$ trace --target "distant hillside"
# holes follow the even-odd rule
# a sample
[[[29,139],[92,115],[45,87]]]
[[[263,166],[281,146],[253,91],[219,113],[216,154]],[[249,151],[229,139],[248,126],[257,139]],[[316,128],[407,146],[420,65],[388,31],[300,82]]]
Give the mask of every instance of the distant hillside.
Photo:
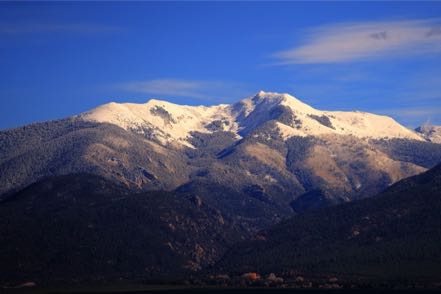
[[[425,173],[400,181],[375,197],[330,208],[320,209],[296,216],[256,235],[253,239],[242,242],[232,247],[217,265],[214,271],[240,274],[245,272],[276,273],[290,272],[341,275],[345,274],[369,276],[374,279],[385,279],[394,278],[415,280],[419,278],[440,279],[441,268],[441,164]]]
[[[239,225],[232,222],[218,211],[209,207],[200,198],[159,191],[136,194],[129,194],[126,188],[99,177],[87,174],[78,174],[45,179],[9,197],[0,204],[0,283],[4,284],[17,282],[32,281],[38,284],[57,281],[70,282],[99,281],[115,281],[119,279],[141,280],[162,279],[172,280],[181,278],[182,273],[189,274],[218,259],[228,246],[246,236]]]

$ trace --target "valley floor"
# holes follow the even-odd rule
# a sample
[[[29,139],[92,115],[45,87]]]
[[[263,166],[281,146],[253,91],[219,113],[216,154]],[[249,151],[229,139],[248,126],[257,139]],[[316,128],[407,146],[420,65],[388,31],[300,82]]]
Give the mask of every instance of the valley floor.
[[[57,288],[0,289],[0,294],[32,294],[59,293],[72,294],[76,293],[81,294],[108,294],[112,293],[125,294],[161,293],[166,294],[180,294],[186,293],[203,294],[207,293],[224,294],[245,294],[258,293],[262,294],[279,293],[310,294],[333,293],[358,294],[366,294],[371,293],[375,294],[398,293],[439,293],[441,289],[420,289],[416,288],[402,289],[331,289],[309,289],[287,288],[273,288],[251,287],[236,288],[214,287],[193,287],[171,286],[162,285],[158,286],[134,285],[117,285],[119,286],[91,287]]]

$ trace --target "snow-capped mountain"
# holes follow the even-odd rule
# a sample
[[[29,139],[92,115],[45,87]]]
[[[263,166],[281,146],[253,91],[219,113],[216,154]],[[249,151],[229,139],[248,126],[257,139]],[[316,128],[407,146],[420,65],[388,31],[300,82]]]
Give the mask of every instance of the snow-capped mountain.
[[[390,117],[355,111],[356,112],[325,111],[317,110],[288,94],[271,93],[261,91],[255,95],[232,105],[223,104],[208,107],[179,105],[164,101],[153,99],[144,104],[122,103],[111,103],[103,105],[80,115],[81,120],[114,124],[127,130],[143,133],[148,133],[163,143],[177,142],[190,147],[189,138],[192,132],[212,133],[218,131],[225,131],[232,132],[239,138],[266,122],[273,119],[278,111],[288,111],[288,123],[277,122],[277,131],[286,139],[293,136],[317,136],[329,134],[344,135],[350,135],[360,138],[371,139],[390,138],[399,138],[415,140],[425,140],[422,136],[402,126]]]
[[[120,183],[133,190],[161,190],[176,191],[196,196],[222,213],[247,224],[252,229],[258,229],[292,213],[374,195],[396,181],[422,172],[441,161],[441,144],[432,143],[425,135],[405,128],[390,117],[361,112],[322,111],[314,108],[287,94],[261,92],[231,105],[201,106],[186,106],[153,99],[144,104],[110,103],[69,118],[30,125],[0,132],[0,194],[16,190],[48,176],[82,173],[95,174]]]
[[[234,120],[234,116],[229,112],[230,108],[228,105],[221,105],[208,107],[202,106],[191,106],[179,105],[164,101],[152,99],[144,104],[122,103],[109,103],[98,107],[86,113],[80,114],[80,118],[86,121],[114,124],[124,129],[145,134],[148,133],[159,140],[163,143],[176,141],[185,145],[189,145],[187,139],[192,131],[209,132],[209,123],[215,121],[223,121],[224,130],[229,131],[235,131],[233,128],[237,125]]]

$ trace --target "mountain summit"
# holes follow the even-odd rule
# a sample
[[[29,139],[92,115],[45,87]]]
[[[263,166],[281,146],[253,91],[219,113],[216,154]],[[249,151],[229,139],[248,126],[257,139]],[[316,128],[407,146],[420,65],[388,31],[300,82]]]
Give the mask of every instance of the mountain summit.
[[[212,106],[195,106],[179,105],[164,101],[153,99],[144,104],[122,103],[111,103],[100,106],[79,116],[82,120],[103,123],[110,123],[128,130],[150,135],[163,143],[177,142],[187,146],[191,145],[188,140],[192,132],[212,133],[220,130],[232,132],[239,138],[255,129],[264,123],[281,117],[276,124],[276,129],[285,139],[294,136],[314,136],[326,134],[352,135],[359,138],[400,138],[416,140],[425,140],[422,136],[402,126],[390,117],[361,112],[321,111],[306,104],[291,95],[260,91],[255,95],[230,105],[224,104]]]

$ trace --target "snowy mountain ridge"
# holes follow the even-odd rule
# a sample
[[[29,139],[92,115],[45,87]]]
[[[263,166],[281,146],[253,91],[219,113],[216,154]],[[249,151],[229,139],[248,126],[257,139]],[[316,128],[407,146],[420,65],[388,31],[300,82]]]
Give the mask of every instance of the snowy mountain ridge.
[[[295,136],[317,136],[329,134],[350,135],[360,138],[374,139],[389,138],[399,138],[423,141],[425,137],[406,128],[390,117],[365,112],[321,111],[306,104],[291,95],[260,91],[255,95],[233,104],[223,104],[211,106],[194,106],[180,105],[160,100],[152,99],[143,104],[125,103],[108,103],[79,115],[82,120],[113,124],[125,129],[153,136],[164,144],[174,142],[192,147],[188,140],[192,132],[212,133],[218,131],[229,131],[235,133],[238,138],[265,123],[274,119],[274,113],[285,112],[285,116],[290,123],[283,122],[279,120],[275,122],[279,133],[285,139]]]
[[[425,125],[418,127],[415,131],[422,135],[425,139],[431,142],[441,144],[441,126],[434,126],[429,124],[425,124]]]

